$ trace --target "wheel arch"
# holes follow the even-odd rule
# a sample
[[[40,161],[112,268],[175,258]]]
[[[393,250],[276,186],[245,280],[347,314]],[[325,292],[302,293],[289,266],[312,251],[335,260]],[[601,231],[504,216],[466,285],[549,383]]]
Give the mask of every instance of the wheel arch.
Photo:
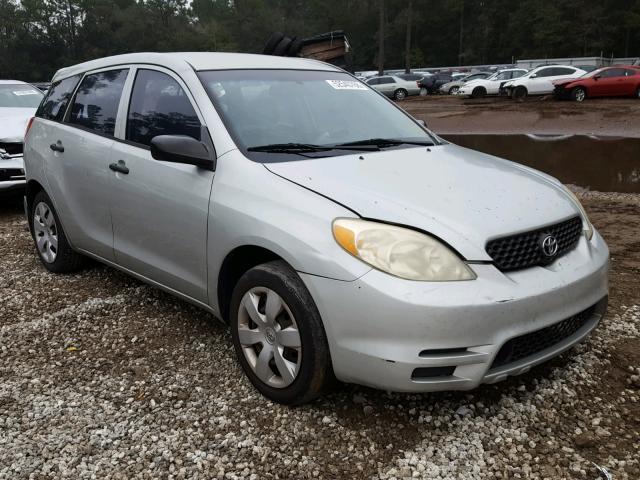
[[[25,213],[27,216],[29,228],[31,232],[33,228],[31,224],[31,214],[35,197],[40,191],[46,191],[44,187],[41,183],[34,179],[30,179],[26,184],[25,189],[25,197],[26,201],[25,208],[26,209]]]
[[[231,298],[235,287],[242,275],[252,268],[263,263],[276,260],[287,261],[270,249],[256,245],[243,245],[235,248],[226,255],[219,270],[217,280],[217,299],[219,312],[222,320],[228,323]]]

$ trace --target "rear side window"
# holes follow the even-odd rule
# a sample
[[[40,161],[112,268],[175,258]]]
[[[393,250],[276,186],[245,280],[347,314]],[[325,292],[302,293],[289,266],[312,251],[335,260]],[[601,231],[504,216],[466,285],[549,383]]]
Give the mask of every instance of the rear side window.
[[[553,75],[557,76],[570,75],[574,74],[575,70],[570,68],[566,68],[558,67],[553,69]]]
[[[181,86],[170,76],[157,70],[138,70],[132,93],[127,120],[126,139],[139,144],[149,146],[152,138],[159,135],[185,135],[200,140],[201,125],[196,113],[190,101]]]
[[[69,118],[69,123],[83,127],[99,134],[113,136],[114,132],[118,108],[124,84],[128,73],[128,69],[120,69],[101,72],[85,76],[76,93]]]
[[[553,76],[556,74],[554,73],[555,69],[553,68],[547,68],[539,71],[536,76],[539,77],[546,77]]]
[[[378,83],[381,84],[391,84],[395,83],[395,80],[393,78],[389,77],[381,77]]]
[[[604,77],[620,77],[625,76],[625,69],[617,68],[612,68],[614,69],[609,69],[602,72],[601,76]]]
[[[55,83],[51,86],[36,112],[36,116],[42,118],[55,121],[62,121],[68,104],[74,90],[80,79],[81,75],[77,75],[62,80]]]
[[[511,78],[518,78],[522,76],[527,72],[525,71],[512,71],[511,74]]]

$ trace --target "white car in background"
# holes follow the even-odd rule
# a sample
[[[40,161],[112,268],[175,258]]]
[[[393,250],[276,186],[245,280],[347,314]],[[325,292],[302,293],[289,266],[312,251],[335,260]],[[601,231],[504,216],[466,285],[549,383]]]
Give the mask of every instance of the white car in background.
[[[23,189],[25,184],[25,176],[23,160],[23,149],[24,135],[29,121],[35,114],[36,110],[42,99],[43,95],[41,91],[29,84],[20,81],[8,80],[0,80],[0,193],[7,193]]]
[[[518,99],[522,99],[529,95],[541,95],[553,93],[555,87],[552,81],[559,80],[563,80],[581,77],[586,71],[573,66],[555,65],[546,65],[537,67],[519,78],[505,83],[503,87],[509,97]]]
[[[374,89],[387,96],[396,100],[402,100],[410,95],[418,95],[420,92],[419,81],[405,80],[397,76],[391,75],[386,75],[384,76],[374,77],[367,80],[366,84],[370,86]]]
[[[527,73],[527,69],[515,68],[512,69],[502,69],[496,72],[492,75],[483,79],[478,79],[470,81],[461,86],[457,93],[457,94],[473,98],[480,98],[489,95],[498,95],[501,84],[512,79],[520,77]]]

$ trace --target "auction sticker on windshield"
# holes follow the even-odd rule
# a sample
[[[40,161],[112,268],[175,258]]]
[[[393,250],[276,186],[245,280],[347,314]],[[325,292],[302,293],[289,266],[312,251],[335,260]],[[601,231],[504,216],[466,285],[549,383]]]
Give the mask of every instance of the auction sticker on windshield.
[[[366,86],[360,82],[356,81],[338,80],[327,80],[325,81],[335,89],[358,90],[367,90]]]

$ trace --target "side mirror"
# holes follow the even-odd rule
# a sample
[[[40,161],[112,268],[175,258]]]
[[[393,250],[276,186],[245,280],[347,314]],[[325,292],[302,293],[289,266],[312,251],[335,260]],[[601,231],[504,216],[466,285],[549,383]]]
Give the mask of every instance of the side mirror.
[[[530,77],[531,79],[536,78],[537,78],[537,74],[532,74]]]
[[[416,119],[418,118],[413,117],[416,122],[421,125],[421,126],[426,128],[427,126],[425,121],[421,119]]]
[[[594,80],[597,80],[601,78],[601,75],[598,74],[593,76]]]
[[[169,162],[194,165],[201,168],[213,171],[215,170],[215,162],[214,157],[207,146],[202,142],[188,136],[178,135],[160,135],[155,137],[151,141],[151,154],[154,159]]]

